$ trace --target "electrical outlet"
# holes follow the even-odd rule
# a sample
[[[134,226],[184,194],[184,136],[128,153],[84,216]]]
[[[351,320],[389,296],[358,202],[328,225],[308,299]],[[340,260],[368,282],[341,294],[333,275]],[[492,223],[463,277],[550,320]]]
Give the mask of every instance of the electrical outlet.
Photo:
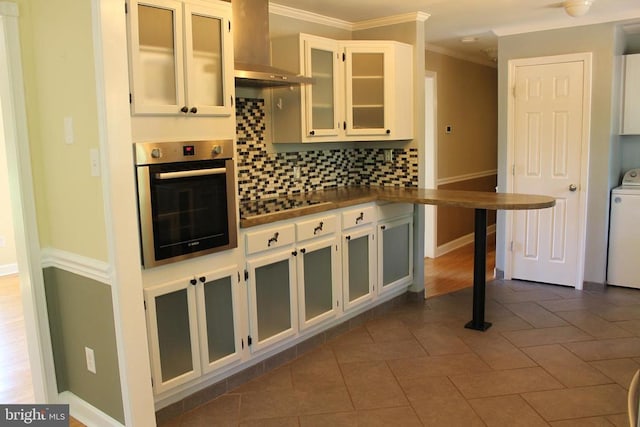
[[[93,349],[86,347],[85,348],[86,362],[87,366],[87,370],[95,374],[96,372],[95,357]]]
[[[393,150],[391,149],[385,149],[384,152],[384,161],[387,163],[389,163],[393,162]]]

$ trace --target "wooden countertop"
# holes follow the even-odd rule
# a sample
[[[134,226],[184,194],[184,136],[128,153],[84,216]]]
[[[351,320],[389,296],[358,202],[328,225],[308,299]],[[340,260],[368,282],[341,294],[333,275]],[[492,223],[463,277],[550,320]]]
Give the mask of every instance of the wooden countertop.
[[[548,208],[555,205],[555,199],[549,196],[508,193],[501,193],[413,188],[352,186],[318,191],[276,198],[268,201],[245,202],[241,204],[240,213],[240,228],[246,228],[315,213],[376,201],[384,201],[401,203],[440,205],[479,209],[498,210],[519,210]],[[270,211],[269,203],[275,207]]]

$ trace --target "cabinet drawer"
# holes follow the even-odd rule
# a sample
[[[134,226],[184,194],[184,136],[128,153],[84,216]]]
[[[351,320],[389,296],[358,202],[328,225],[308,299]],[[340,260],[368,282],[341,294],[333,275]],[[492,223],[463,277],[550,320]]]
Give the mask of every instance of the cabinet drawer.
[[[266,230],[248,233],[246,234],[247,254],[251,254],[292,244],[295,240],[295,233],[294,224],[271,228]]]
[[[376,210],[374,206],[366,206],[343,212],[342,216],[343,224],[343,229],[348,229],[353,227],[371,223],[376,220]]]
[[[303,241],[311,238],[318,237],[334,233],[336,229],[337,220],[335,215],[332,215],[296,223],[297,237],[298,241]]]

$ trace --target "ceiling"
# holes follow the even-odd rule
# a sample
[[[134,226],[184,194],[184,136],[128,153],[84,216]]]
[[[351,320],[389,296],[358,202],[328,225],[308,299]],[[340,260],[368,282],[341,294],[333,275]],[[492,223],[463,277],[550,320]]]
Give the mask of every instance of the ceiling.
[[[571,17],[564,12],[561,1],[545,0],[352,0],[271,0],[274,3],[353,23],[414,12],[424,12],[430,15],[426,22],[426,46],[471,57],[480,56],[487,60],[486,49],[497,48],[497,36],[531,31],[592,24],[606,22],[640,22],[640,0],[595,0],[587,14],[581,17]],[[474,43],[464,43],[460,40],[465,37],[478,38]]]

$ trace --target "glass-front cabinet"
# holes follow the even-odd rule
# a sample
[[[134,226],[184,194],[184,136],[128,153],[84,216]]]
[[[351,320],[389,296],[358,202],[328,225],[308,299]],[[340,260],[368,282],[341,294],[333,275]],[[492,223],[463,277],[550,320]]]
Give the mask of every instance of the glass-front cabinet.
[[[304,90],[306,98],[302,105],[303,111],[306,121],[306,133],[309,138],[328,136],[337,136],[340,131],[340,104],[338,100],[340,96],[339,89],[339,63],[338,43],[330,40],[315,38],[308,38],[304,40],[305,56],[305,69],[308,75],[314,79],[314,84],[305,86]]]
[[[292,250],[276,251],[257,258],[247,260],[248,274],[249,309],[250,319],[249,325],[250,347],[253,353],[295,334],[297,330],[297,311],[295,281],[295,257]]]
[[[411,45],[392,41],[364,40],[338,41],[305,34],[272,39],[272,61],[275,66],[313,78],[314,84],[305,86],[301,89],[277,88],[273,90],[274,143],[353,141],[404,140],[413,138],[413,49]]]
[[[338,237],[338,224],[337,215],[331,214],[313,217],[296,222],[297,246],[297,284],[299,305],[299,322],[300,330],[304,330],[335,318],[339,314],[341,307],[341,297],[340,293],[341,283],[341,265],[342,261]]]
[[[241,353],[241,335],[238,325],[239,308],[237,291],[238,283],[237,277],[238,271],[235,266],[230,268],[188,277],[150,288],[145,290],[145,300],[150,348],[154,392],[158,394],[196,378],[203,374],[239,360]]]
[[[389,55],[386,49],[364,46],[347,46],[345,50],[346,56],[346,131],[347,135],[383,135],[391,132],[388,114],[391,109],[385,102],[389,100],[389,95],[384,91],[389,85],[384,82],[390,77],[385,75],[385,56]]]
[[[213,2],[206,4],[172,0],[147,0],[143,1],[131,1],[129,6],[130,76],[132,114],[202,116],[229,115],[233,113],[233,95],[232,43],[229,24],[230,8],[225,2]]]
[[[404,286],[409,285],[413,279],[413,216],[408,216],[400,219],[381,222],[378,226],[378,295],[382,295]]]
[[[343,233],[343,302],[344,310],[348,311],[361,305],[365,304],[373,298],[376,279],[375,263],[376,259],[376,248],[374,238],[374,226],[366,226],[360,228],[347,231]]]

